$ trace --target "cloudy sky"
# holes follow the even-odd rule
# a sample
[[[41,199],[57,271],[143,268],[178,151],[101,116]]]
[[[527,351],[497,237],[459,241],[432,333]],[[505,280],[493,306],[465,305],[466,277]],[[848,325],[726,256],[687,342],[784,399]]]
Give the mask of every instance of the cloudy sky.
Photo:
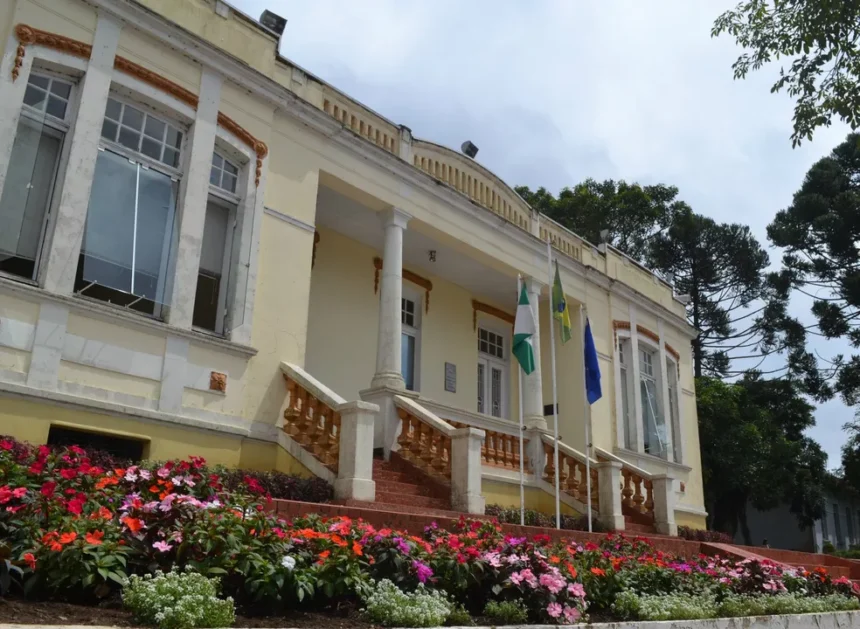
[[[232,0],[236,6],[256,18],[266,8],[288,19],[281,51],[288,58],[396,122],[409,126],[417,137],[456,147],[469,138],[481,149],[477,159],[512,185],[543,186],[554,192],[590,177],[675,185],[694,210],[722,221],[746,222],[765,244],[765,229],[775,213],[787,205],[809,167],[843,139],[848,128],[838,124],[818,132],[814,141],[794,150],[790,143],[792,103],[786,96],[769,94],[777,67],[734,82],[730,66],[740,52],[730,38],[711,39],[710,29],[715,17],[735,4],[732,0],[554,0]],[[830,454],[829,466],[837,466],[844,437],[841,427],[854,413],[836,400],[820,407],[812,434]],[[779,253],[771,248],[771,261],[778,261]]]

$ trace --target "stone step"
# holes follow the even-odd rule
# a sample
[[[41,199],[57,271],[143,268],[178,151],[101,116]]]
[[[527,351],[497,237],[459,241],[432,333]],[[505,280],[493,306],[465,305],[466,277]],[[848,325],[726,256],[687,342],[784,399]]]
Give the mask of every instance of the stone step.
[[[387,470],[373,470],[373,480],[377,482],[392,482],[408,484],[419,484],[420,480],[415,478],[415,476],[406,472],[393,471]]]
[[[395,514],[409,514],[426,516],[446,520],[457,520],[463,513],[447,509],[433,508],[423,507],[393,503],[378,502],[371,502],[355,500],[347,500],[342,503],[348,507],[354,507],[370,511],[381,512],[385,512]]]
[[[406,495],[394,492],[384,492],[377,489],[376,496],[376,502],[388,504],[446,510],[451,510],[450,501],[430,496],[410,495]]]
[[[633,534],[639,534],[652,535],[656,533],[654,527],[650,525],[634,522],[625,517],[625,532]]]
[[[377,493],[388,493],[401,494],[405,496],[425,496],[443,499],[446,497],[432,487],[426,484],[420,484],[413,482],[405,481],[376,480],[376,489]]]

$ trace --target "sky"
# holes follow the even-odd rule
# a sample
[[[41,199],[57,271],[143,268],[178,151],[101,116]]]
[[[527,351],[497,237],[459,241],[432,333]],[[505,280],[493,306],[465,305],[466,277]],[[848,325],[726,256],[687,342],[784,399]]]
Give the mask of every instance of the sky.
[[[695,211],[720,221],[747,223],[768,251],[774,264],[781,256],[767,241],[765,228],[777,211],[787,206],[810,166],[843,140],[848,129],[840,123],[818,131],[813,141],[793,150],[790,139],[793,103],[788,96],[769,93],[779,68],[774,65],[737,82],[730,67],[741,51],[730,37],[712,38],[709,33],[715,17],[736,3],[731,0],[597,0],[360,0],[231,0],[234,5],[257,19],[266,8],[288,19],[281,46],[282,55],[395,122],[410,127],[414,136],[457,148],[467,138],[481,149],[476,159],[511,185],[543,186],[554,193],[590,177],[674,185]],[[838,467],[845,436],[840,427],[853,418],[853,411],[835,399],[816,410],[817,425],[808,433],[829,453],[829,467]],[[845,348],[817,343],[813,346],[825,357]],[[795,309],[806,312],[807,304],[794,304]]]

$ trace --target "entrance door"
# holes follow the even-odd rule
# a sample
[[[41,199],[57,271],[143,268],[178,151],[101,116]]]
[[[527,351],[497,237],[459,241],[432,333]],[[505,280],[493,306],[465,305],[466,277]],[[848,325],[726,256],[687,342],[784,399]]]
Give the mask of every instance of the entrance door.
[[[478,389],[477,412],[501,418],[507,417],[507,402],[509,395],[507,380],[508,369],[506,348],[504,338],[499,334],[480,328],[479,333],[479,350],[477,370]]]

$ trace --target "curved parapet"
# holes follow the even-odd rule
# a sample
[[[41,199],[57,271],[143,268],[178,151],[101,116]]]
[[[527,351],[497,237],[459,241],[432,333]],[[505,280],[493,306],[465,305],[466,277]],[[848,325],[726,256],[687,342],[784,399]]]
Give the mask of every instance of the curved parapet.
[[[516,192],[490,171],[469,158],[441,145],[426,141],[414,139],[412,146],[412,157],[413,165],[471,198],[475,202],[525,230],[532,232],[532,209]]]

